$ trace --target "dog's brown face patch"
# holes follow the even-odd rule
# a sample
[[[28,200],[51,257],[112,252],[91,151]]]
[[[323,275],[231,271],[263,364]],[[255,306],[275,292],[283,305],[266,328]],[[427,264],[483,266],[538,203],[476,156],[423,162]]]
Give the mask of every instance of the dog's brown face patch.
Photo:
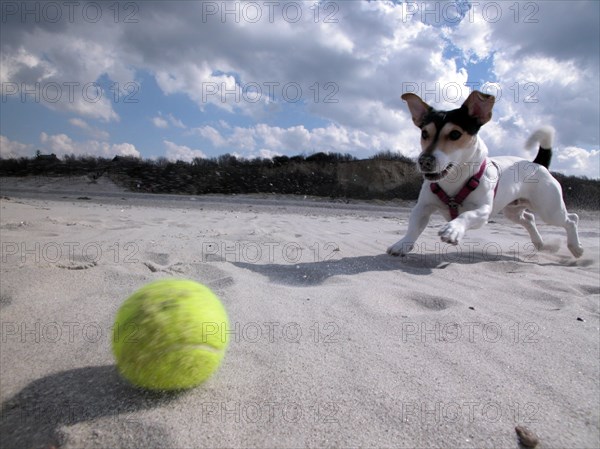
[[[429,106],[416,95],[411,93],[404,94],[402,98],[407,102],[414,124],[421,129],[421,144],[422,152],[418,159],[418,165],[425,178],[429,180],[436,180],[444,178],[451,170],[455,166],[469,160],[477,146],[477,134],[482,125],[489,121],[495,97],[474,91],[469,96],[460,108],[448,111],[439,111]]]
[[[421,146],[424,153],[431,153],[436,149],[450,156],[455,152],[467,148],[472,148],[473,141],[476,137],[467,133],[459,126],[453,123],[446,123],[438,133],[435,123],[431,122],[421,128]]]

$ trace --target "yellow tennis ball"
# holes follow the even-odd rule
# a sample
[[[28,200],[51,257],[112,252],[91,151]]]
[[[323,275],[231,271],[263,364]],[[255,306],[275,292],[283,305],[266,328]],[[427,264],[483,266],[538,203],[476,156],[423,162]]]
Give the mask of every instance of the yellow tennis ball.
[[[218,368],[226,350],[229,326],[226,311],[216,295],[207,287],[194,281],[177,279],[168,279],[153,282],[144,286],[131,295],[121,306],[117,313],[113,333],[113,351],[120,374],[136,386],[154,390],[175,390],[191,388],[203,382]]]

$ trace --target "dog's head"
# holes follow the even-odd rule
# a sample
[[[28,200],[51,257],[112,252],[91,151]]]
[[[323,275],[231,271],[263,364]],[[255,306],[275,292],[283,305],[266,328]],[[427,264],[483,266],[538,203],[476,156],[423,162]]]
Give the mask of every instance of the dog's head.
[[[460,108],[448,111],[438,111],[427,104],[419,97],[412,93],[403,94],[401,98],[407,102],[414,124],[421,129],[421,143],[422,151],[418,159],[418,166],[425,179],[431,181],[437,181],[447,176],[452,167],[472,160],[477,148],[477,134],[481,126],[488,122],[491,118],[495,97],[474,90]]]

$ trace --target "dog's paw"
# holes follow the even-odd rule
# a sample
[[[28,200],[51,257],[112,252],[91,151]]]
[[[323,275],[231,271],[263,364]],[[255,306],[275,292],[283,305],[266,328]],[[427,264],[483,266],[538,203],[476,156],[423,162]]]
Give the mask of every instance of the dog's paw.
[[[572,254],[575,258],[580,258],[583,254],[584,250],[582,246],[580,245],[568,245],[568,248]]]
[[[451,221],[442,227],[438,233],[442,241],[453,245],[457,245],[460,239],[461,240],[465,233],[465,228],[461,224]]]
[[[387,254],[394,256],[404,256],[408,254],[414,247],[414,242],[406,242],[402,240],[387,248]]]

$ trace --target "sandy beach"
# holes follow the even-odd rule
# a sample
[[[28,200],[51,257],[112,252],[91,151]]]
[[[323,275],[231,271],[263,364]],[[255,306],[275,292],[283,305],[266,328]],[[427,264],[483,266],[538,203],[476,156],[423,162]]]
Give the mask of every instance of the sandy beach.
[[[600,446],[600,338],[600,229],[598,212],[580,211],[580,237],[586,253],[576,261],[567,250],[564,230],[538,224],[551,249],[535,251],[524,229],[499,216],[456,247],[441,243],[436,233],[443,220],[435,216],[412,254],[404,258],[389,257],[384,250],[404,234],[411,203],[366,203],[269,196],[201,197],[130,194],[109,183],[91,184],[78,179],[56,184],[43,180],[2,179],[0,207],[1,266],[0,271],[2,448],[431,448],[519,448],[514,426],[525,425],[539,437],[538,448],[594,448]],[[129,295],[148,282],[166,277],[189,278],[210,286],[225,304],[232,326],[229,349],[218,372],[200,387],[178,394],[150,393],[134,388],[118,376],[109,340],[116,310]]]

